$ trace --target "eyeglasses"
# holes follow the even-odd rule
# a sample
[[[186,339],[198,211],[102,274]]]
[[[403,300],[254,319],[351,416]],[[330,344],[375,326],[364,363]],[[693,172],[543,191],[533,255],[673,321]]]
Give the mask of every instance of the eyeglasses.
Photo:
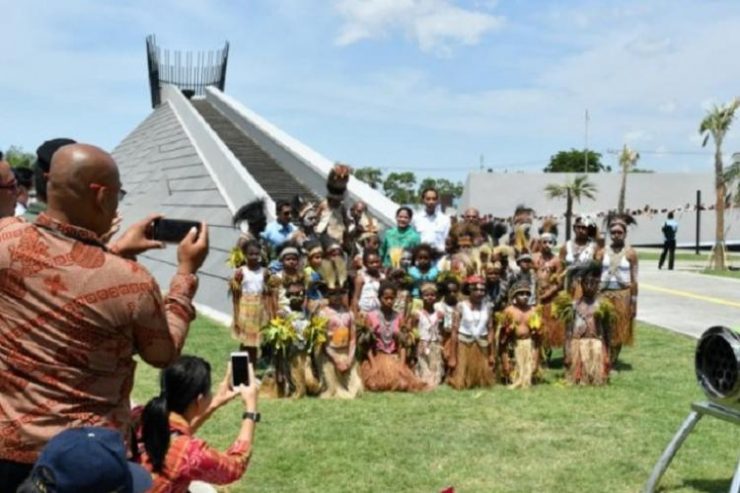
[[[110,189],[114,188],[113,187],[96,183],[90,183],[89,188],[95,190]],[[123,200],[127,193],[123,188],[119,188],[118,191],[118,198],[119,202]]]
[[[0,184],[0,189],[14,190],[18,190],[18,185],[17,180],[13,178],[9,182],[2,184]]]

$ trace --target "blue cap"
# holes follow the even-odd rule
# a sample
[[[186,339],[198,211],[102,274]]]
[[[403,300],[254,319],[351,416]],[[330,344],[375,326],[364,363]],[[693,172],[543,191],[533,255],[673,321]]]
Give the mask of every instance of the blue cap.
[[[33,482],[44,484],[48,493],[143,493],[149,489],[152,483],[151,476],[143,467],[127,461],[125,445],[119,432],[110,429],[98,427],[85,427],[64,430],[47,443],[34,466],[31,476]]]

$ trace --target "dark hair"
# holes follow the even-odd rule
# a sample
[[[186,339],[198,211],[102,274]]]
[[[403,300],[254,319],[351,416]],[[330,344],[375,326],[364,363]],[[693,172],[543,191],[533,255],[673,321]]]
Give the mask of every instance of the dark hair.
[[[246,253],[250,248],[254,248],[260,251],[261,253],[262,249],[262,246],[259,240],[253,239],[251,239],[247,241],[242,245],[242,250],[246,255]]]
[[[378,296],[381,297],[386,290],[391,290],[395,293],[397,293],[398,289],[398,287],[396,283],[392,281],[386,280],[385,280],[380,283],[378,291]]]
[[[32,169],[34,174],[33,179],[36,192],[37,199],[42,202],[46,203],[47,199],[47,180],[45,174],[45,172],[37,162]]]
[[[367,264],[368,258],[372,255],[378,256],[380,259],[380,255],[378,251],[374,251],[365,249],[363,253],[362,258],[363,264]]]
[[[290,208],[292,213],[292,205],[286,200],[278,200],[276,203],[276,214],[279,214],[283,208],[288,207]]]
[[[675,212],[672,211],[668,212],[668,216],[667,214],[668,219],[673,219],[674,217],[674,213]]]
[[[448,285],[455,285],[460,291],[460,282],[454,277],[450,276],[442,279],[438,280],[437,285],[438,283],[438,291],[441,296],[445,296],[449,294]]]
[[[415,263],[417,257],[419,253],[424,251],[428,252],[430,259],[433,262],[435,259],[436,249],[431,245],[427,243],[421,243],[415,247],[412,251],[413,259]]]
[[[209,363],[200,357],[184,355],[180,357],[175,363],[161,372],[160,379],[160,395],[152,399],[146,404],[142,416],[142,434],[144,447],[155,472],[161,472],[164,465],[164,461],[170,444],[169,413],[174,412],[182,415],[189,405],[195,401],[199,395],[209,395],[211,387],[211,368]]]
[[[33,177],[34,173],[30,168],[20,167],[13,167],[12,171],[19,185],[25,187],[26,189],[30,189],[33,181]]]
[[[413,211],[410,207],[406,206],[402,206],[397,209],[395,216],[397,217],[398,216],[400,212],[405,211],[409,214],[409,219],[413,219]]]
[[[420,196],[421,196],[423,199],[427,192],[432,191],[434,192],[438,200],[439,196],[439,194],[437,190],[434,186],[427,186],[429,187],[425,187],[421,192]]]

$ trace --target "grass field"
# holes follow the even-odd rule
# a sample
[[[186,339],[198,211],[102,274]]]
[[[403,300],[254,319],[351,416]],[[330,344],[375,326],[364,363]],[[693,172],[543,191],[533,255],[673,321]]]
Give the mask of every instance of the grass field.
[[[489,390],[453,391],[446,387],[422,394],[366,394],[354,401],[290,400],[261,400],[262,422],[258,425],[254,453],[249,470],[241,482],[221,489],[227,492],[435,492],[452,484],[458,492],[639,492],[659,455],[688,412],[690,403],[702,397],[693,373],[694,340],[642,324],[637,330],[637,345],[623,352],[624,365],[606,388],[572,388],[562,382],[562,370],[550,369],[547,382],[532,389],[512,391],[500,386]],[[706,417],[686,442],[661,482],[665,492],[727,492],[738,456],[739,427]],[[185,352],[205,357],[213,364],[216,382],[224,373],[226,358],[233,345],[225,328],[201,318],[191,329]],[[198,434],[223,450],[229,446],[240,425],[241,403],[233,402],[214,416]],[[133,397],[140,402],[158,393],[156,371],[140,363]]]
[[[710,251],[703,251],[698,255],[692,252],[694,251],[683,250],[675,252],[675,261],[688,261],[706,265],[709,261]],[[641,261],[653,261],[657,263],[660,258],[660,251],[654,250],[638,250],[638,259]],[[740,256],[735,254],[728,254],[727,258],[730,263],[735,263],[740,262]]]
[[[704,269],[701,273],[703,274],[729,278],[740,279],[740,270],[727,270],[723,271],[708,269]]]

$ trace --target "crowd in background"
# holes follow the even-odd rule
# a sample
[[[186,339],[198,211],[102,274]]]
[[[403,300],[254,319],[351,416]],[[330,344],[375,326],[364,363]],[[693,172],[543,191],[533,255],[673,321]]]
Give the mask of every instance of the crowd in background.
[[[277,202],[274,222],[268,222],[263,201],[250,202],[235,213],[234,224],[242,233],[228,260],[235,271],[228,287],[233,303],[232,334],[241,350],[248,352],[264,383],[262,393],[296,397],[353,398],[365,391],[427,391],[444,382],[457,389],[506,384],[510,388],[527,388],[543,378],[543,368],[555,362],[560,348],[567,380],[575,384],[606,384],[624,345],[633,343],[633,324],[637,306],[637,256],[626,240],[631,218],[610,213],[601,227],[585,215],[574,220],[573,239],[560,244],[554,220],[535,224],[534,211],[520,205],[508,223],[483,218],[475,208],[451,218],[441,210],[436,189],[423,190],[421,210],[399,206],[394,225],[383,227],[367,203],[350,201],[346,191],[351,169],[339,164],[328,175],[326,197],[317,203],[298,196],[292,203]],[[177,268],[165,295],[136,255],[165,245],[149,235],[154,213],[120,234],[119,202],[125,194],[114,158],[96,147],[56,138],[40,145],[33,170],[14,170],[0,159],[0,393],[0,491],[96,491],[102,483],[107,491],[195,492],[203,483],[227,484],[240,478],[248,466],[258,413],[258,381],[234,388],[228,371],[213,392],[210,363],[197,356],[180,355],[195,313],[192,301],[198,286],[197,273],[208,253],[208,225],[192,230],[177,247]],[[234,398],[241,398],[245,409],[236,439],[227,451],[218,451],[194,435],[211,415]],[[130,394],[134,384],[135,354],[145,363],[162,369],[159,393],[144,406],[131,409]],[[78,468],[84,461],[96,467]]]

